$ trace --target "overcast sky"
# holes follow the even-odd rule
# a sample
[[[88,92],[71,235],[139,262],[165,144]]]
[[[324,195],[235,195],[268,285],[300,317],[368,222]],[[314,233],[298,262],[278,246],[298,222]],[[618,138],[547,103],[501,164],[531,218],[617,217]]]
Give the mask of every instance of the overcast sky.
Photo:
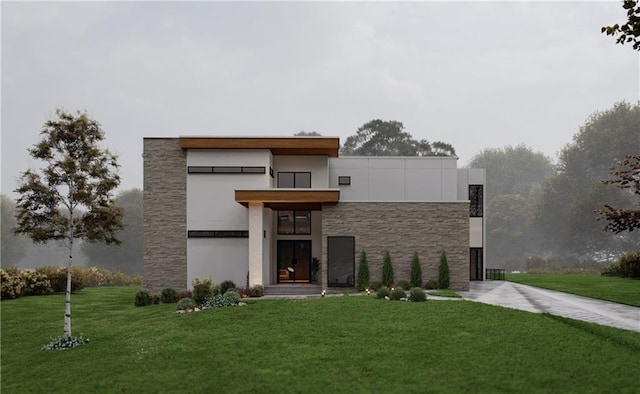
[[[621,100],[637,103],[639,96],[639,55],[628,46],[615,45],[615,40],[600,33],[600,27],[626,20],[620,1],[601,2],[543,2],[275,3],[219,2],[1,3],[2,92],[2,192],[8,194],[15,188],[17,175],[31,164],[26,149],[38,141],[42,124],[53,116],[55,108],[87,110],[90,116],[101,122],[106,134],[105,145],[120,156],[122,189],[142,186],[142,138],[146,136],[215,135],[291,135],[302,130],[340,137],[342,142],[370,119],[399,120],[414,137],[452,143],[463,166],[482,149],[523,143],[553,158],[594,111],[608,109]]]

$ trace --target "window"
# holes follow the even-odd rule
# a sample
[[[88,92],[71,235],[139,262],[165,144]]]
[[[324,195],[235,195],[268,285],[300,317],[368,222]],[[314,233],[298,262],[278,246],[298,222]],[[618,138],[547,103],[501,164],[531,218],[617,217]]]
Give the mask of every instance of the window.
[[[483,185],[469,185],[470,212],[470,217],[483,217]]]
[[[339,176],[338,179],[338,184],[341,185],[349,185],[351,184],[351,180],[350,176]]]
[[[187,171],[190,174],[257,174],[266,174],[266,167],[244,166],[188,166]]]
[[[301,211],[283,210],[278,212],[278,234],[298,234],[307,235],[311,234],[311,211]]]
[[[311,188],[311,172],[278,172],[278,188]]]
[[[248,238],[250,232],[241,230],[188,230],[188,238]]]

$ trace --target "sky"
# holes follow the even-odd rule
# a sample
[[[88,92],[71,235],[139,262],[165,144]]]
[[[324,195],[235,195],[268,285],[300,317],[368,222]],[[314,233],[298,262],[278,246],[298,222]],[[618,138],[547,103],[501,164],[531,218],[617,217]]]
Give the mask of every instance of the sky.
[[[619,1],[589,2],[209,2],[1,2],[1,193],[13,195],[19,173],[38,164],[30,159],[26,150],[39,141],[43,123],[54,117],[55,109],[82,110],[101,123],[107,137],[103,145],[119,156],[122,190],[142,186],[142,137],[175,137],[183,135],[221,135],[290,136],[302,130],[340,137],[341,143],[370,119],[399,120],[414,138],[448,142],[455,147],[461,167],[483,149],[523,144],[554,159],[593,112],[611,108],[618,101],[638,102],[640,87],[640,55],[629,46],[615,45],[615,39],[599,32],[602,26],[625,22],[626,14]]]

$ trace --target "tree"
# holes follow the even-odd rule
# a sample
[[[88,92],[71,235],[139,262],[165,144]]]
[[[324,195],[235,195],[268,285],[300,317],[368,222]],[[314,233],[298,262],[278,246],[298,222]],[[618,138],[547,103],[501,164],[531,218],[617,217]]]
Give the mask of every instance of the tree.
[[[142,273],[143,267],[143,198],[141,189],[134,188],[130,190],[124,191],[118,194],[115,200],[115,204],[123,210],[123,222],[124,228],[116,232],[116,237],[123,242],[117,245],[111,244],[112,245],[96,242],[84,242],[81,247],[82,252],[85,254],[92,265],[98,265],[109,269],[123,272],[129,274],[137,274]]]
[[[640,204],[634,209],[630,209],[616,208],[606,203],[603,210],[599,210],[601,217],[598,219],[604,219],[608,221],[605,230],[613,232],[617,234],[626,231],[632,232],[635,229],[640,229]],[[623,189],[628,189],[633,193],[640,197],[640,155],[629,155],[621,162],[619,167],[612,167],[611,172],[615,179],[604,181],[605,184],[614,184]]]
[[[438,282],[438,287],[441,289],[448,289],[450,284],[450,276],[447,258],[445,251],[442,251],[440,259],[439,271]]]
[[[619,35],[616,41],[616,43],[624,45],[625,42],[629,43],[633,42],[633,49],[640,51],[640,25],[640,3],[635,0],[624,0],[622,5],[623,9],[627,10],[627,22],[622,25],[617,24],[617,23],[611,26],[606,26],[601,28],[601,32],[613,36]]]
[[[355,135],[348,137],[345,141],[340,153],[346,156],[455,156],[455,149],[449,144],[439,141],[432,144],[425,139],[418,141],[413,139],[411,135],[404,131],[404,127],[402,123],[397,121],[383,121],[379,119],[375,119],[365,124],[358,129]]]
[[[321,136],[321,134],[320,133],[315,131],[307,132],[302,130],[302,131],[295,133],[294,136]]]
[[[360,255],[358,270],[357,282],[357,286],[358,290],[362,291],[369,287],[370,281],[370,274],[366,252],[363,250]]]
[[[394,283],[394,273],[390,255],[388,250],[385,250],[383,259],[382,276],[382,285],[388,287],[392,287]]]
[[[633,195],[626,190],[603,184],[602,180],[610,177],[610,169],[626,156],[640,153],[640,139],[637,134],[640,129],[640,104],[634,105],[623,102],[614,104],[612,109],[592,114],[573,138],[573,142],[567,145],[559,155],[558,174],[547,180],[535,209],[535,222],[544,238],[545,249],[561,255],[595,258],[610,258],[638,247],[640,237],[636,234],[625,234],[603,233],[601,224],[597,220],[597,211],[601,209],[605,203],[613,207],[632,207]]]
[[[528,253],[539,250],[539,232],[530,219],[534,216],[534,207],[546,180],[555,175],[556,171],[550,159],[542,153],[534,151],[525,145],[519,145],[496,149],[485,149],[474,156],[469,163],[470,167],[486,169],[488,180],[485,195],[487,203],[486,227],[487,225],[486,245],[487,261],[492,261],[492,266],[510,269],[523,269],[524,259]]]
[[[410,276],[411,282],[411,287],[422,287],[423,282],[422,277],[422,272],[419,259],[417,250],[413,255],[412,260]]]
[[[17,207],[17,224],[15,232],[29,236],[36,244],[57,241],[68,247],[67,283],[65,307],[63,341],[68,344],[74,343],[71,334],[71,274],[74,241],[80,239],[92,242],[119,243],[114,233],[121,228],[122,210],[114,205],[112,192],[119,184],[117,157],[105,149],[101,149],[98,144],[105,138],[98,122],[79,112],[75,115],[56,109],[57,119],[47,121],[41,132],[42,140],[28,151],[31,157],[45,163],[41,169],[29,169],[22,173],[19,180]]]
[[[2,195],[0,204],[1,212],[1,259],[3,267],[16,266],[25,254],[27,247],[27,239],[23,236],[18,236],[12,232],[16,224],[15,217],[15,202],[5,195]]]

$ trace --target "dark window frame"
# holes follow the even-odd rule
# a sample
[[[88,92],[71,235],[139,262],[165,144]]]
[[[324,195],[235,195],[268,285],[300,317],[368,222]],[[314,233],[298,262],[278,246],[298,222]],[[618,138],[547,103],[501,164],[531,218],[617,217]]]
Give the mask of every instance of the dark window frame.
[[[188,230],[187,237],[190,238],[249,238],[249,230]]]
[[[351,177],[349,176],[338,176],[338,185],[351,185]]]
[[[311,235],[312,231],[312,217],[311,210],[277,210],[277,231],[278,235]],[[293,232],[281,232],[281,225],[280,212],[292,212],[293,214],[292,226]],[[308,226],[309,232],[298,232],[296,229],[296,222],[297,212],[308,212]]]
[[[483,185],[479,185],[473,184],[475,185],[469,185],[470,214],[470,217],[483,217],[483,210],[484,190]],[[472,189],[475,189],[475,192],[472,192]]]
[[[190,174],[256,174],[266,174],[266,167],[260,166],[187,166],[187,173]]]
[[[285,171],[281,172],[278,172],[277,185],[278,188],[283,188],[280,184],[280,174],[293,174],[293,188],[311,188],[312,186],[312,179],[311,172],[309,171],[294,172],[290,171]],[[298,175],[299,174],[308,174],[309,176],[309,186],[307,187],[297,186],[296,183],[296,175]]]

